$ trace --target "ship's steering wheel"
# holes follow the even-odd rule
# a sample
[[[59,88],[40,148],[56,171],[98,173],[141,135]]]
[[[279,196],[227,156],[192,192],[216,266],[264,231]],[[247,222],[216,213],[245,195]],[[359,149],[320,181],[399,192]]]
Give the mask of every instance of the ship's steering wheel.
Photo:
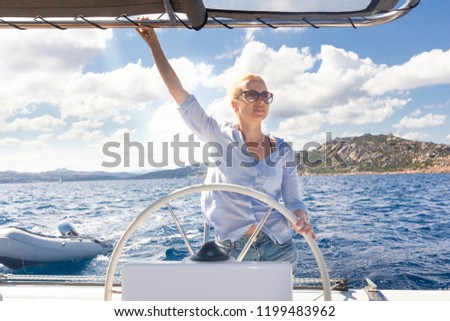
[[[295,224],[297,220],[296,216],[284,206],[265,194],[242,186],[229,184],[200,184],[177,190],[156,201],[137,216],[124,232],[115,247],[106,274],[104,298],[107,301],[112,300],[114,276],[120,256],[128,240],[132,234],[142,222],[145,219],[157,210],[164,206],[168,206],[169,202],[175,199],[196,193],[213,190],[218,191],[232,192],[252,197],[268,205],[269,209],[264,218],[259,224],[237,259],[237,261],[241,261],[261,229],[272,209],[275,209],[288,219],[291,223]],[[303,235],[311,249],[318,265],[322,281],[325,301],[331,301],[331,289],[328,271],[321,252],[316,243],[310,235]],[[190,252],[192,252],[188,242],[187,242]],[[186,243],[187,240],[181,232]],[[176,217],[173,215],[176,222]]]

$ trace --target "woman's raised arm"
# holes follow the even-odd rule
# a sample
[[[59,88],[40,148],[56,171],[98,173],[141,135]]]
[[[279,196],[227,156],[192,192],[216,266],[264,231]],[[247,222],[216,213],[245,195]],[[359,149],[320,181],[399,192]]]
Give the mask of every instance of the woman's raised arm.
[[[180,105],[188,98],[190,94],[184,89],[177,75],[167,59],[160,45],[159,41],[155,32],[153,28],[148,26],[140,25],[140,27],[136,29],[140,35],[148,45],[150,47],[155,63],[160,74],[164,82],[170,93],[175,100],[178,105]]]

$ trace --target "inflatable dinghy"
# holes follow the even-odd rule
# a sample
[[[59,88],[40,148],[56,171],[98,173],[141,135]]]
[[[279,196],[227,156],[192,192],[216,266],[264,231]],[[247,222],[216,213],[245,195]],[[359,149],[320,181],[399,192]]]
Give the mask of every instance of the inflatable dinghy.
[[[14,227],[0,228],[0,263],[9,268],[14,269],[22,268],[30,265],[73,260],[88,258],[92,258],[98,255],[104,255],[110,253],[113,249],[112,245],[96,239],[80,237],[73,227],[67,223],[63,223],[59,227],[62,236],[50,236],[40,235],[20,228]]]

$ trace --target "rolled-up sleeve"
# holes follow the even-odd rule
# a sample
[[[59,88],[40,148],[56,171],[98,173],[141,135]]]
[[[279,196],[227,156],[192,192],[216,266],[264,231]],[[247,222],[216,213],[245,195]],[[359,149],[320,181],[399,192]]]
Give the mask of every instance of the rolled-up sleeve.
[[[220,130],[220,127],[216,120],[208,115],[206,113],[197,100],[192,94],[179,106],[178,110],[180,114],[184,121],[187,125],[194,133],[198,137],[203,141],[208,142],[214,141],[214,139],[217,135]]]

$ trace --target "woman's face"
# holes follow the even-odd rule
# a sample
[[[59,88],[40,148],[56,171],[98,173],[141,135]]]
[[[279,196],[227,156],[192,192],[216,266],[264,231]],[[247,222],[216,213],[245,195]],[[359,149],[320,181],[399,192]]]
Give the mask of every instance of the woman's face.
[[[268,114],[269,108],[269,103],[265,102],[260,95],[256,101],[249,101],[246,98],[246,91],[255,90],[260,94],[267,91],[267,87],[265,83],[258,79],[251,79],[245,86],[241,87],[241,94],[237,98],[232,101],[232,105],[235,112],[240,122],[245,121],[260,122],[266,118]]]

